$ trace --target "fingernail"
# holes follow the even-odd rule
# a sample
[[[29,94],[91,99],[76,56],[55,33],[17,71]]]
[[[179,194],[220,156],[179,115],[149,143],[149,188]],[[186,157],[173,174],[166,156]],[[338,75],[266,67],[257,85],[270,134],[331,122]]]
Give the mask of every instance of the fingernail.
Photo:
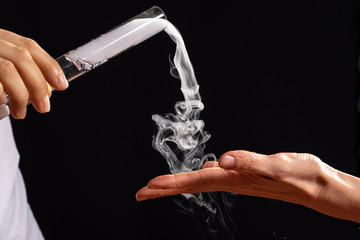
[[[15,117],[13,114],[14,118],[19,119],[24,119],[26,115],[26,112],[27,110],[25,106],[24,108],[16,112]]]
[[[235,158],[231,156],[225,156],[227,157],[223,158],[221,162],[219,163],[221,167],[226,169],[230,169],[234,168],[235,164]]]
[[[65,77],[63,73],[60,73],[59,80],[58,79],[59,85],[62,87],[60,88],[66,89],[68,86],[68,82]]]
[[[144,199],[142,197],[138,196],[138,195],[137,193],[135,197],[137,201],[142,201]]]
[[[46,96],[43,100],[42,105],[43,103],[43,112],[49,112],[50,110],[50,105],[49,96]]]

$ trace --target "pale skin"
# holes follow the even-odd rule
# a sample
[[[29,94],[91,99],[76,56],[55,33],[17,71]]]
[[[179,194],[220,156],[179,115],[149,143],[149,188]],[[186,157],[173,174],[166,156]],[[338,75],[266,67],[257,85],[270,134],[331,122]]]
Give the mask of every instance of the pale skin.
[[[27,106],[30,101],[37,111],[41,113],[45,113],[50,111],[50,97],[52,88],[60,91],[65,90],[68,86],[66,79],[60,67],[56,61],[32,39],[21,36],[6,30],[0,29],[0,105],[7,102],[6,94],[10,100],[10,112],[13,117],[17,119],[22,119],[26,117]]]
[[[203,168],[197,171],[168,175],[159,176],[149,181],[147,185],[137,192],[136,199],[140,201],[183,193],[192,193],[218,191],[224,191],[248,195],[281,200],[306,206],[329,216],[356,222],[360,222],[360,179],[332,168],[313,155],[309,154],[287,153],[280,153],[272,155],[266,155],[245,151],[230,151],[221,156],[218,162],[208,162],[204,164]]]
[[[269,156],[245,151],[230,151],[221,156],[218,162],[208,162],[204,164],[203,169],[197,171],[156,177],[137,193],[136,197],[138,201],[183,193],[191,193],[215,191],[225,191],[242,194],[282,200],[303,205],[328,215],[343,219],[360,222],[360,179],[332,168],[313,155],[309,154],[281,153]],[[54,59],[33,40],[5,30],[0,29],[0,104],[7,103],[7,95],[10,100],[10,111],[12,116],[17,119],[25,119],[27,106],[30,101],[38,112],[43,113],[50,111],[50,97],[52,88],[61,91],[67,88],[68,84],[60,67]]]

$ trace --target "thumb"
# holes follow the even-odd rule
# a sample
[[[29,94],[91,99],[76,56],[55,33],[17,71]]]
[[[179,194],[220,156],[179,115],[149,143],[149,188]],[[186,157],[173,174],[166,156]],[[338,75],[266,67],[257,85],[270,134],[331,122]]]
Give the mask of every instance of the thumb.
[[[264,168],[264,163],[267,161],[264,161],[264,155],[246,151],[238,150],[240,151],[231,151],[224,154],[220,157],[219,162],[219,167],[230,170],[234,170],[239,172],[263,174],[265,169]]]

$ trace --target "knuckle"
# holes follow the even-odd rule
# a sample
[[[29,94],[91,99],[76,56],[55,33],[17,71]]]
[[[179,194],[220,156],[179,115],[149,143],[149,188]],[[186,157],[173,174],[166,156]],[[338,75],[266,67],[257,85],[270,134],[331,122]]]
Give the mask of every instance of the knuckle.
[[[304,154],[299,154],[299,158],[300,156],[303,160],[308,161],[314,161],[316,162],[321,161],[319,158],[314,155],[307,153],[302,153]]]
[[[60,66],[57,61],[53,60],[51,61],[49,61],[47,66],[49,70],[55,71],[55,72],[59,74],[63,73],[63,72]]]
[[[273,156],[277,157],[279,159],[286,159],[287,155],[284,153],[278,153]]]
[[[279,160],[277,161],[287,162],[292,158],[295,156],[291,156],[295,153],[278,153],[271,156],[274,157],[272,158]]]
[[[249,171],[254,172],[260,172],[260,171],[262,168],[261,163],[256,156],[253,156],[252,158],[248,160],[250,162],[246,165],[248,165]]]
[[[15,65],[10,61],[6,60],[2,60],[0,63],[0,73],[3,74],[7,75],[15,71],[16,71]]]
[[[38,43],[34,40],[30,38],[25,37],[24,36],[23,41],[25,48],[30,49],[34,49],[39,48],[39,47]]]
[[[174,188],[178,189],[183,187],[181,183],[181,179],[180,179],[179,175],[175,174],[173,175],[174,177]]]
[[[32,59],[30,52],[24,47],[17,47],[16,49],[16,53],[18,57],[19,57],[23,60],[28,60]]]
[[[245,172],[259,172],[261,168],[261,164],[256,154],[250,151],[246,158],[241,158],[241,161],[238,161],[237,165],[238,169],[239,169]]]
[[[291,172],[291,168],[288,166],[292,165],[288,163],[290,163],[293,156],[292,155],[294,154],[290,153],[278,153],[270,156],[270,160],[272,161],[273,170],[272,171],[271,177],[274,179],[280,180],[281,181],[286,178],[289,172]]]
[[[314,171],[320,171],[323,165],[324,167],[323,163],[320,158],[314,155],[307,153],[302,153],[301,155],[300,153],[298,159],[302,161],[304,165],[305,164],[307,164],[307,165],[312,167],[310,168]]]

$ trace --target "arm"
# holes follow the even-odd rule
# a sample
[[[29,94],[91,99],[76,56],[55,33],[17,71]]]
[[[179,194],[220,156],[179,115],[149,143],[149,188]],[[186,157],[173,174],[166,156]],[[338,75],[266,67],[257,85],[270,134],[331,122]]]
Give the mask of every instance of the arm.
[[[5,93],[10,97],[10,112],[14,118],[21,119],[25,117],[27,104],[31,102],[37,111],[41,113],[49,112],[50,107],[49,97],[51,93],[51,86],[57,90],[65,90],[68,86],[64,75],[58,63],[33,40],[28,38],[23,37],[8,31],[0,29],[0,104],[6,103],[7,99]]]
[[[138,201],[183,193],[192,193],[214,191],[226,191],[241,194],[282,200],[303,205],[318,211],[324,214],[343,219],[360,222],[360,179],[337,170],[329,166],[313,155],[309,154],[285,153],[281,153],[273,155],[265,155],[243,151],[233,151],[225,154],[219,159],[219,162],[207,162],[201,170],[171,175],[165,175],[154,178],[145,187],[138,191],[136,197]]]

